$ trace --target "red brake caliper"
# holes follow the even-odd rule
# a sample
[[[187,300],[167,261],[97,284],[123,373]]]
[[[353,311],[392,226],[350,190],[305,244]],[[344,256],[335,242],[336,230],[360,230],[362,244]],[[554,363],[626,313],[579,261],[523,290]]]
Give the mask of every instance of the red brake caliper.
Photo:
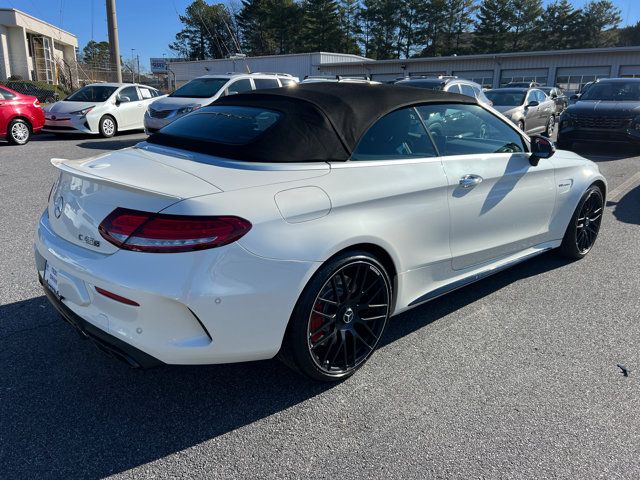
[[[313,332],[319,329],[322,325],[324,320],[322,316],[316,313],[312,313],[311,317],[310,326],[310,331]],[[321,331],[314,334],[310,337],[311,342],[315,343],[321,339],[324,334],[325,333]],[[314,306],[314,310],[318,311],[322,311],[322,302],[317,302]]]

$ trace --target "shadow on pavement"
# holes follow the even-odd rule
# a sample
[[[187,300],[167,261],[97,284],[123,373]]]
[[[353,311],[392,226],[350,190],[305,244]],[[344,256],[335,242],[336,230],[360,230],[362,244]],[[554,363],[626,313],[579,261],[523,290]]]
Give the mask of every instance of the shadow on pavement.
[[[640,185],[626,193],[618,202],[610,201],[607,202],[607,206],[615,206],[613,213],[617,220],[625,223],[634,224],[640,224]]]
[[[96,141],[90,141],[78,143],[78,147],[86,149],[105,150],[116,150],[125,148],[133,146],[145,140],[144,138],[113,138],[108,140]]]
[[[193,367],[164,367],[143,371],[133,370],[103,355],[56,316],[44,297],[0,306],[0,379],[0,470],[3,478],[99,478],[136,467],[183,450],[287,409],[331,389],[332,385],[312,382],[289,370],[275,360],[242,364]],[[564,266],[567,262],[554,255],[547,254],[522,264],[519,268],[506,271],[392,319],[382,347],[515,281]]]
[[[619,160],[631,157],[634,157],[638,155],[638,149],[636,146],[618,143],[614,144],[601,143],[595,144],[575,143],[572,149],[570,150],[584,157],[595,162],[605,162]]]

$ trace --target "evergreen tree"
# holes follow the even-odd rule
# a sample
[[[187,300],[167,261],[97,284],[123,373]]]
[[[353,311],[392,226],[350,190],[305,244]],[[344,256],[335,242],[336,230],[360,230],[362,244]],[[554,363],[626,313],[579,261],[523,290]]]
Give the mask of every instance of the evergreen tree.
[[[509,32],[512,26],[513,16],[511,0],[482,0],[477,17],[475,25],[476,29],[474,33],[474,49],[479,53],[486,53],[505,52],[507,47],[509,38]]]
[[[194,0],[186,9],[185,14],[178,16],[184,28],[175,35],[176,40],[168,47],[183,57],[194,60],[202,60],[208,58],[223,58],[236,50],[236,33],[232,29],[234,24],[229,11],[225,5],[221,4],[208,5],[204,0]]]
[[[339,51],[343,44],[343,40],[339,14],[339,9],[336,0],[305,0],[302,5],[303,13],[303,17],[301,33],[301,38],[304,51]]]
[[[302,9],[292,0],[243,0],[241,9],[237,16],[238,25],[242,35],[242,43],[248,54],[253,55],[264,55],[294,53],[301,50],[301,41],[299,33],[302,16]]]
[[[400,5],[401,9],[399,18],[397,50],[397,56],[407,58],[412,56],[416,53],[416,49],[420,48],[426,43],[426,25],[429,12],[428,3],[423,0],[403,0]]]
[[[82,50],[81,60],[85,63],[90,65],[95,68],[103,68],[107,69],[110,68],[110,54],[109,43],[105,41],[97,42],[91,39]]]
[[[612,46],[616,44],[618,32],[616,28],[619,24],[621,20],[620,11],[610,0],[593,0],[584,6],[579,22],[579,29],[580,35],[579,39],[581,48],[591,48]]]
[[[474,0],[448,0],[444,5],[442,26],[441,45],[437,50],[443,55],[448,55],[460,53],[463,49],[461,43],[461,36],[465,33],[469,32],[473,24],[473,14],[476,9]]]
[[[363,11],[364,18],[367,23],[367,43],[365,49],[372,58],[381,59],[385,59],[398,58],[400,49],[399,35],[401,16],[401,0],[364,0]]]
[[[540,34],[539,26],[538,22],[543,13],[542,0],[512,0],[511,5],[512,10],[511,21],[511,51],[531,50],[534,49]]]
[[[556,0],[547,6],[545,13],[539,21],[539,25],[540,37],[537,43],[537,48],[544,49],[546,45],[553,45],[555,49],[559,49],[576,48],[578,45],[580,22],[582,11],[574,8],[568,0]]]
[[[640,45],[640,21],[634,25],[625,27],[619,30],[619,35],[618,46],[635,46]]]
[[[342,42],[341,51],[345,53],[356,54],[360,54],[361,50],[359,45],[361,41],[361,37],[363,33],[361,21],[361,12],[359,0],[339,0],[338,7],[341,33],[342,35]]]

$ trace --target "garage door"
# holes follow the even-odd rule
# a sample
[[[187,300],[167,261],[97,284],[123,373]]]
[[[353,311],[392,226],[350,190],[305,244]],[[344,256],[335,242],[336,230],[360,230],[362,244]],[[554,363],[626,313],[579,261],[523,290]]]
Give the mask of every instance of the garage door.
[[[477,71],[454,71],[452,74],[461,78],[475,82],[479,84],[485,88],[493,88],[493,70],[479,70]]]
[[[534,81],[543,85],[547,83],[548,69],[544,68],[545,69],[506,69],[501,71],[500,86],[504,86],[509,83],[514,82],[529,82]]]
[[[619,75],[620,77],[629,78],[639,78],[640,76],[640,65],[626,65],[620,67]]]
[[[593,67],[582,67],[560,68],[557,69],[556,78],[556,85],[565,90],[572,92],[578,92],[586,83],[594,81],[600,78],[609,78],[610,74],[610,66],[595,66]]]

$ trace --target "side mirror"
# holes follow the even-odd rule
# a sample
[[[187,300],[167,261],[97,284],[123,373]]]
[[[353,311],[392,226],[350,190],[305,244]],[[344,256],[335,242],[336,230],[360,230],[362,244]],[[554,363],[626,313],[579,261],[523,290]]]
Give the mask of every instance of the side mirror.
[[[551,98],[555,99],[559,97],[558,96],[556,93],[552,93],[551,96]]]
[[[531,137],[531,155],[529,159],[531,166],[537,166],[540,159],[546,159],[551,157],[555,152],[555,147],[552,141],[545,137],[536,135]]]
[[[580,98],[580,94],[574,94],[570,96],[570,99],[573,100],[578,100]]]
[[[127,96],[118,96],[116,100],[116,105],[117,105],[121,103],[126,103],[131,101],[131,99]]]
[[[538,101],[534,100],[530,102],[529,101],[528,107],[535,107],[539,106],[540,103]]]

